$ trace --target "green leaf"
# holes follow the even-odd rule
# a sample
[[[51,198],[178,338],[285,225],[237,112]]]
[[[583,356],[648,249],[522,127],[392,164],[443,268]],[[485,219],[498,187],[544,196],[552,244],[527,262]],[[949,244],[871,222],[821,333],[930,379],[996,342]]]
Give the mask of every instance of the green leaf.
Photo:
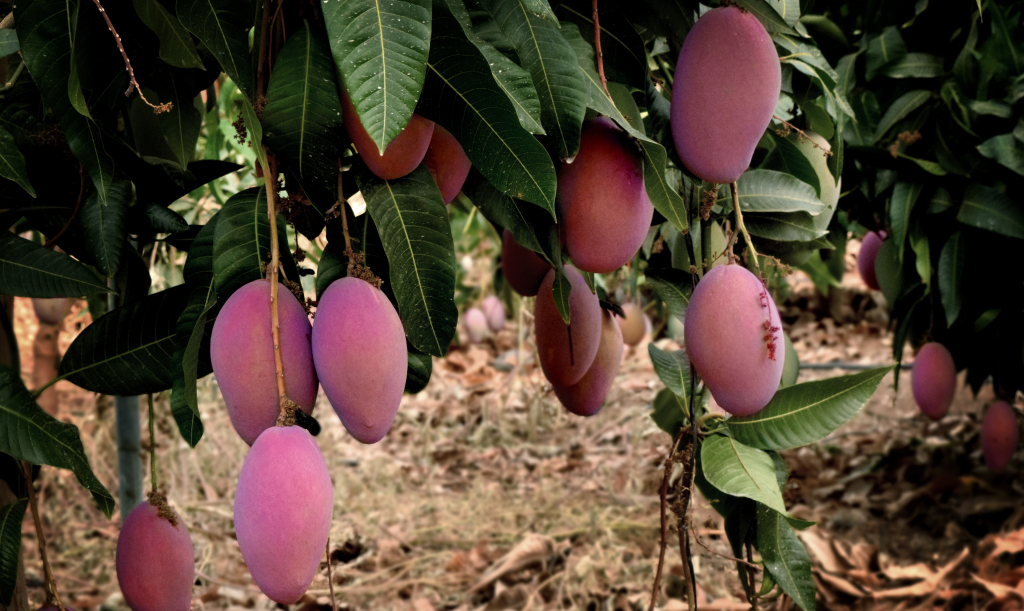
[[[822,260],[819,252],[814,252],[806,262],[796,267],[806,273],[811,279],[818,290],[824,295],[829,294],[829,287],[833,286],[838,288],[842,286],[840,281],[833,276],[829,269],[827,264]]]
[[[931,92],[924,90],[914,90],[903,95],[894,102],[886,111],[880,120],[875,132],[872,144],[881,139],[895,124],[928,101],[931,97]]]
[[[521,125],[511,102],[491,76],[487,61],[467,38],[449,11],[439,6],[434,14],[435,26],[427,68],[428,74],[420,104],[421,112],[450,131],[462,145],[473,166],[500,192],[542,207],[554,219],[555,203],[556,171],[550,157],[542,145]]]
[[[0,510],[0,604],[10,607],[18,581],[18,568],[21,557],[22,524],[28,503],[28,498],[12,500]]]
[[[816,586],[812,576],[810,559],[805,548],[790,526],[778,512],[766,506],[759,504],[757,508],[757,542],[765,567],[781,588],[803,611],[814,611],[816,607]]]
[[[500,52],[474,32],[469,14],[461,0],[447,0],[448,6],[454,16],[461,26],[468,40],[474,44],[483,55],[497,84],[513,104],[522,127],[533,134],[545,134],[541,121],[541,105],[529,73]]]
[[[341,278],[346,277],[348,261],[342,252],[340,247],[333,242],[329,242],[324,249],[317,266],[316,281],[316,295],[321,296],[326,290],[328,286],[336,280]]]
[[[883,74],[891,78],[933,78],[943,76],[943,61],[941,57],[925,53],[908,53],[904,58],[891,64],[883,70]]]
[[[547,0],[516,0],[528,11],[532,14],[546,20],[550,21],[556,25],[560,24],[559,20],[552,10]]]
[[[742,174],[737,184],[740,206],[745,213],[805,212],[811,215],[818,215],[827,208],[821,203],[813,186],[791,175],[781,172],[769,170],[748,170]],[[731,207],[732,201],[729,185],[721,185],[716,203],[725,207]]]
[[[792,213],[752,214],[745,216],[745,225],[749,233],[754,236],[780,241],[788,241],[807,242],[827,235],[827,231],[815,229],[813,216],[805,212],[796,212]]]
[[[184,28],[179,20],[173,15],[157,0],[131,0],[136,12],[145,25],[155,34],[159,41],[159,57],[169,65],[179,68],[193,68],[205,70],[203,62],[188,31]]]
[[[197,379],[210,372],[209,339],[217,309],[218,298],[214,284],[213,257],[217,221],[221,218],[219,212],[201,229],[192,242],[184,270],[185,283],[189,290],[188,300],[175,326],[176,339],[173,360],[175,368],[171,399],[171,410],[183,439],[192,447],[196,446],[204,431],[198,408]]]
[[[156,116],[165,139],[179,165],[184,169],[192,160],[203,121],[203,104],[200,96],[191,94],[192,84],[180,78],[175,78],[173,72],[170,77],[154,84],[159,102],[164,103],[168,102],[172,103],[171,109]]]
[[[671,314],[683,320],[693,288],[692,274],[687,270],[683,270],[659,268],[647,268],[645,272],[645,277],[660,299],[665,302]]]
[[[317,37],[312,35],[308,23],[292,34],[278,55],[267,91],[267,103],[263,113],[263,127],[266,145],[274,150],[295,175],[307,196],[322,215],[334,205],[338,198],[337,182],[339,173],[338,164],[339,152],[336,143],[346,141],[341,108],[329,47]]]
[[[856,59],[860,52],[843,56],[837,63],[836,71],[839,78],[837,82],[837,90],[847,95],[853,90],[856,85]]]
[[[82,115],[74,107],[68,93],[73,74],[72,33],[74,29],[74,18],[77,14],[79,3],[75,0],[27,0],[17,5],[16,16],[22,52],[26,65],[42,95],[46,106],[50,108],[60,125],[71,151],[84,167],[99,195],[100,201],[105,204],[114,173],[114,161],[105,149],[100,128],[91,118]]]
[[[799,0],[768,0],[770,5],[783,19],[789,25],[795,27],[800,20],[800,4]]]
[[[884,376],[892,370],[894,366],[885,366],[850,375],[803,383],[779,389],[765,408],[750,416],[730,418],[726,423],[733,438],[749,446],[766,450],[784,450],[799,447],[821,440],[855,416],[872,395]]]
[[[108,519],[113,513],[114,501],[110,493],[96,477],[91,469],[81,441],[78,428],[72,424],[62,422],[49,415],[40,408],[22,382],[19,374],[4,365],[0,365],[0,451],[17,459],[40,465],[48,465],[72,471],[82,486],[89,490]],[[20,521],[17,528],[20,536]]]
[[[586,84],[581,75],[571,47],[555,25],[530,13],[517,0],[482,0],[481,4],[493,15],[502,32],[516,50],[522,67],[530,73],[540,101],[542,124],[547,134],[546,138],[558,157],[564,159],[577,154],[582,123],[587,101]]]
[[[1007,196],[989,187],[975,183],[968,186],[965,192],[963,202],[956,219],[962,223],[1018,239],[1024,239],[1024,210]]]
[[[546,255],[544,245],[547,241],[547,236],[558,232],[551,216],[537,207],[505,195],[492,186],[475,168],[471,168],[470,172],[463,186],[463,191],[486,218],[492,222],[511,231],[518,244],[535,252]]]
[[[898,250],[898,260],[902,263],[906,239],[909,231],[911,214],[916,201],[923,189],[923,183],[909,183],[901,181],[896,183],[890,202],[889,208],[890,224],[893,232],[892,239]]]
[[[65,254],[56,252],[4,230],[0,235],[0,294],[5,294],[26,297],[50,298],[55,297],[81,297],[94,294],[111,292],[89,269]]]
[[[553,299],[562,320],[568,326],[571,322],[571,312],[569,298],[571,291],[571,283],[567,277],[563,267],[557,265],[556,270],[556,274],[552,289]]]
[[[679,350],[670,352],[659,349],[653,342],[648,344],[648,352],[655,370],[660,380],[673,392],[683,398],[685,404],[690,391],[690,364],[686,350]]]
[[[364,127],[380,153],[406,127],[413,113],[424,86],[425,66],[431,43],[432,15],[430,0],[393,0],[386,4],[373,0],[340,0],[322,5],[332,54],[345,89],[348,93]]]
[[[787,34],[795,36],[799,35],[783,17],[772,5],[768,0],[737,0],[735,4],[754,15],[761,23],[770,34]],[[772,0],[772,3],[786,4],[786,0]]]
[[[423,390],[429,382],[432,372],[432,356],[420,352],[409,344],[406,382],[404,392],[411,394],[416,394]]]
[[[881,35],[869,39],[866,55],[866,68],[865,77],[868,82],[872,81],[877,74],[881,73],[883,69],[904,59],[907,55],[907,48],[896,26],[888,26],[883,30]]]
[[[92,323],[70,345],[60,366],[61,377],[89,391],[112,395],[126,396],[160,392],[171,388],[173,381],[176,326],[191,291],[187,285],[179,285],[113,310]]]
[[[966,241],[962,233],[958,231],[947,240],[940,253],[938,272],[938,285],[948,327],[952,327],[960,312],[963,292],[963,276],[966,251]]]
[[[239,288],[247,283],[265,277],[265,265],[271,260],[269,222],[267,214],[268,207],[265,188],[259,187],[238,192],[227,201],[218,214],[214,237],[213,269],[215,286],[219,301],[224,302]],[[287,277],[292,278],[298,277],[294,263],[287,251],[287,241],[284,237],[286,224],[282,216],[278,215],[280,261],[284,264]]]
[[[250,100],[256,94],[253,73],[253,64],[250,60],[248,32],[253,26],[254,3],[247,0],[176,0],[175,11],[182,26],[197,37],[217,59],[223,69],[243,94]],[[259,35],[257,31],[255,45],[259,47]]]
[[[701,447],[701,462],[704,474],[708,482],[717,489],[726,494],[750,499],[766,505],[784,516],[788,516],[779,486],[776,479],[775,466],[773,460],[769,454],[761,450],[747,446],[735,439],[720,435],[713,435],[705,439]]]
[[[796,178],[809,185],[813,188],[815,197],[820,203],[821,179],[808,155],[814,155],[823,156],[819,150],[808,146],[810,150],[805,153],[805,147],[798,145],[788,138],[782,137],[769,130],[767,135],[775,145],[762,163],[761,170],[774,170]],[[741,175],[740,182],[750,171],[748,171]]]
[[[1021,74],[1024,70],[1024,55],[1018,47],[1020,40],[1019,35],[1015,30],[1016,23],[1011,22],[1003,12],[1004,9],[995,3],[989,3],[989,13],[992,19],[992,31],[1002,58],[1008,62],[1012,74]]]
[[[261,123],[256,114],[252,104],[247,98],[242,100],[239,116],[243,119],[244,124],[246,128],[249,140],[249,150],[254,153],[256,158],[262,167],[267,167],[266,152],[262,144],[263,131]]]
[[[434,180],[427,169],[422,165],[408,175],[392,182],[374,178],[360,186],[369,212],[376,225],[390,264],[390,279],[398,304],[398,309],[410,342],[421,352],[439,357],[444,355],[456,330],[458,312],[454,302],[456,268],[454,243],[446,209]]]
[[[34,198],[36,193],[29,180],[25,160],[16,143],[14,136],[0,127],[0,176],[15,182]],[[12,30],[0,30],[0,32],[9,32]]]
[[[170,209],[151,202],[137,203],[128,210],[127,217],[127,224],[128,232],[133,234],[146,233],[178,233],[188,231],[190,226],[181,215]]]
[[[85,247],[89,255],[90,262],[103,274],[108,277],[113,277],[119,269],[122,251],[125,247],[127,235],[125,218],[132,193],[132,186],[130,181],[118,178],[112,182],[108,194],[106,206],[100,202],[97,192],[91,192],[81,204],[81,210],[76,221],[86,236]]]
[[[686,400],[666,387],[657,394],[653,402],[653,410],[651,414],[651,418],[659,428],[675,438],[681,428],[688,420],[688,412]]]
[[[929,203],[928,213],[937,214],[944,212],[954,207],[951,195],[947,189],[939,187],[935,190]]]
[[[1008,133],[990,138],[976,148],[985,157],[991,159],[1018,174],[1024,176],[1024,151],[1019,146],[1013,133]]]
[[[4,29],[0,31],[0,57],[5,57],[10,55],[19,51],[20,49],[17,33],[14,29]]]

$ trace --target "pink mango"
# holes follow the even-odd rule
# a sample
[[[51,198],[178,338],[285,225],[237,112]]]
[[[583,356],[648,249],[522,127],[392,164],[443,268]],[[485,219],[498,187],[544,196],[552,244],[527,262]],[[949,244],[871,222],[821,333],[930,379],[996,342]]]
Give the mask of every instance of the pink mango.
[[[118,582],[127,605],[134,611],[190,611],[195,571],[194,551],[189,532],[181,516],[172,510],[176,524],[158,514],[158,508],[146,501],[136,506],[123,521],[118,539],[115,564]]]

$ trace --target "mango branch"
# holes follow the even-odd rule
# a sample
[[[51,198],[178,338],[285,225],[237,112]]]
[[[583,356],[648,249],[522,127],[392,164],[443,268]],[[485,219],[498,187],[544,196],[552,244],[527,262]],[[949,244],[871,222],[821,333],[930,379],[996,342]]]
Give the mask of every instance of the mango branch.
[[[744,238],[746,244],[750,253],[753,258],[754,264],[758,277],[763,278],[759,264],[758,256],[748,232],[745,226],[739,200],[737,182],[730,183],[730,187],[736,219],[737,226]]]
[[[130,84],[125,93],[126,97],[132,93],[133,89],[138,90],[141,99],[149,106],[154,109],[154,113],[157,114],[170,111],[173,106],[171,102],[155,105],[148,101],[144,95],[141,88],[137,82],[135,77],[133,68],[122,44],[121,39],[108,16],[106,11],[99,0],[92,0],[107,24],[109,30],[114,37],[118,48],[121,54],[130,78]]]
[[[156,450],[154,419],[154,414],[153,395],[150,393],[147,394],[148,402],[148,425],[150,440],[151,486],[152,492],[156,493],[158,489],[156,462]]]
[[[268,270],[268,278],[271,284],[271,323],[277,384],[279,396],[281,413],[279,417],[279,424],[289,417],[285,387],[280,344],[278,293],[279,248],[276,217],[277,195],[276,165],[272,157],[267,155],[268,164],[263,169],[263,175],[267,197],[267,205],[270,235],[271,260]]]
[[[46,551],[45,538],[43,531],[32,478],[32,471],[31,464],[26,461],[21,461],[29,497],[30,506],[33,517],[39,553],[42,560],[48,589],[46,595],[46,603],[56,603],[57,610],[64,611],[64,607],[59,596],[56,583],[51,570]]]
[[[598,0],[592,0],[592,18],[594,26],[594,34],[596,57],[598,72],[604,92],[611,99],[607,86],[607,82],[603,65],[603,55],[601,45],[600,26],[599,21]]]

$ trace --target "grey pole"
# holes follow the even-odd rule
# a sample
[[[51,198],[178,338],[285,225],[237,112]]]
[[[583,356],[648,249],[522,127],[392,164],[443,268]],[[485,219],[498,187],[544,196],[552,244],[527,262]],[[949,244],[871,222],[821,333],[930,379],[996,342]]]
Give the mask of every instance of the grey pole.
[[[135,506],[141,502],[143,489],[142,474],[140,421],[138,396],[116,396],[115,401],[115,410],[118,454],[119,498],[122,522]],[[113,310],[117,305],[117,294],[111,294],[108,298],[108,310]],[[110,286],[116,289],[113,279],[109,279]]]

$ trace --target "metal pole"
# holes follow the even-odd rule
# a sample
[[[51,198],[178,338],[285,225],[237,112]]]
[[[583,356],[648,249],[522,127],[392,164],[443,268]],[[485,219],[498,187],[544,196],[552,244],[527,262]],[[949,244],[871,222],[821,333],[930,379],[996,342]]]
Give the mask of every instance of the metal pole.
[[[120,511],[122,520],[141,502],[143,489],[142,477],[141,436],[138,396],[117,396],[115,400],[115,408],[118,454],[119,492]],[[116,292],[108,296],[108,311],[112,311],[118,305]],[[110,287],[116,289],[114,281],[109,279]]]

